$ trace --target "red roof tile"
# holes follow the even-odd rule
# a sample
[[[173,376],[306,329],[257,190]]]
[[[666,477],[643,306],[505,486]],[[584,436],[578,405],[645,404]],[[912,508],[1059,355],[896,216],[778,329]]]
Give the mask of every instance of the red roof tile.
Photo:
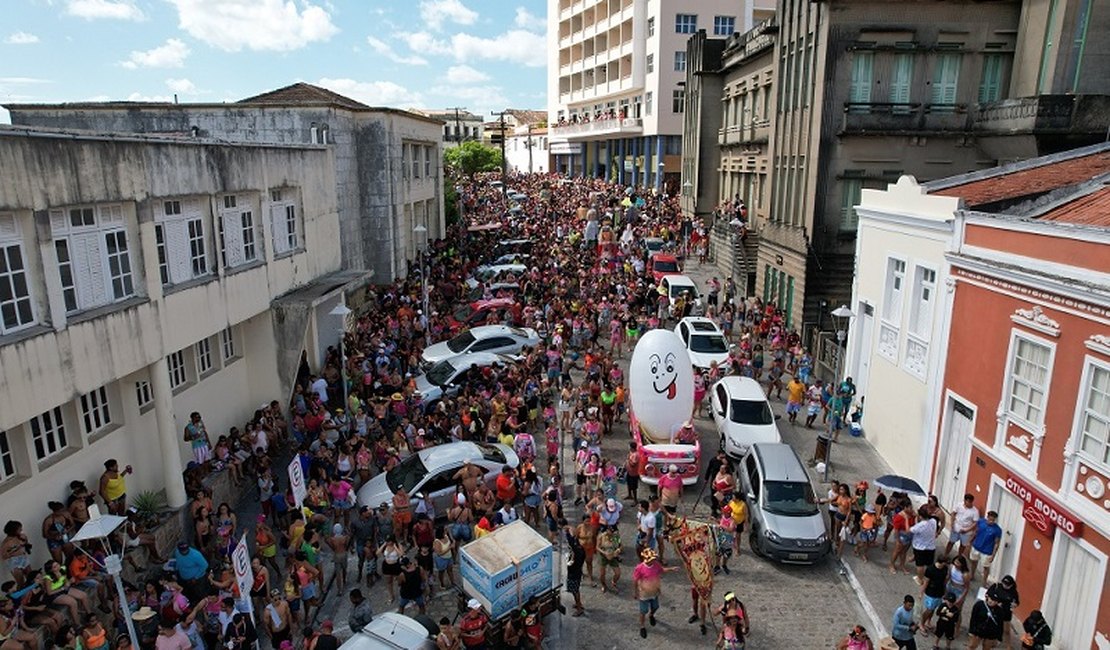
[[[1104,151],[1085,156],[1049,163],[1039,166],[981,179],[933,191],[931,194],[963,198],[968,208],[972,208],[1000,201],[1039,195],[1060,188],[1086,181],[1110,171],[1110,152]]]
[[[1039,216],[1037,220],[1107,228],[1110,227],[1110,187],[1104,186],[1099,189],[1053,209]]]
[[[307,104],[320,104],[335,105],[345,108],[360,110],[370,109],[367,105],[324,88],[301,82],[240,100],[236,103],[247,104],[273,104],[284,105]]]

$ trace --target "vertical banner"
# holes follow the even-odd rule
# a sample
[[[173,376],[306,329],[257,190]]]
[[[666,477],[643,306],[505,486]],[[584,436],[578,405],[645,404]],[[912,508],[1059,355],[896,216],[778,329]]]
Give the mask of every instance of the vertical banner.
[[[700,598],[708,602],[712,599],[713,585],[713,571],[716,559],[716,538],[711,525],[699,522],[682,521],[670,536],[670,540],[683,561],[692,585],[697,591]]]
[[[245,532],[232,552],[232,562],[236,580],[239,589],[241,601],[247,604],[247,611],[251,611],[253,606],[250,596],[251,589],[254,579],[247,539]]]
[[[295,455],[288,468],[288,473],[290,482],[290,486],[298,509],[302,508],[304,500],[307,495],[307,490],[302,467],[298,456]]]

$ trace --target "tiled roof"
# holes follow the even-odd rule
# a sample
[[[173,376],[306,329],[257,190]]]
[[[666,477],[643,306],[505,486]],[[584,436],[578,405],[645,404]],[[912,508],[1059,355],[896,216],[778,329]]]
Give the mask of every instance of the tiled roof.
[[[996,173],[977,178],[978,174],[969,175],[967,182],[960,182],[933,190],[930,194],[963,198],[968,209],[1004,201],[1011,202],[1025,198],[1033,198],[1054,190],[1087,181],[1110,171],[1110,150],[1104,150],[1072,158],[1054,160],[1051,156],[1044,159],[1033,159],[1012,167],[998,167]]]
[[[288,86],[240,100],[239,104],[270,104],[285,105],[308,104],[321,104],[334,105],[355,110],[364,110],[372,107],[324,88],[310,84],[299,82]]]
[[[1110,228],[1110,187],[1104,185],[1095,190],[1048,211],[1038,217],[1038,221],[1047,221],[1105,228]]]
[[[523,125],[540,123],[547,121],[547,112],[540,110],[510,109],[506,109],[506,112],[514,117],[519,124]]]

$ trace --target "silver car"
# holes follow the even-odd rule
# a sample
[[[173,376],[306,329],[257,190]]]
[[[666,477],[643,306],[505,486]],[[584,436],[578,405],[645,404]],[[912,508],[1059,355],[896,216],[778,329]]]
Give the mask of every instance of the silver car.
[[[416,494],[430,494],[437,516],[445,515],[452,504],[456,493],[455,475],[467,460],[484,473],[484,479],[492,488],[504,465],[516,468],[520,461],[514,451],[506,445],[469,442],[456,442],[426,448],[406,458],[392,470],[376,475],[359,489],[357,495],[358,504],[377,508],[383,503],[392,504],[392,498],[396,490],[403,485],[412,499],[414,509],[417,503]]]
[[[480,368],[497,365],[504,366],[517,362],[518,358],[487,352],[473,352],[468,354],[455,355],[442,360],[429,367],[427,371],[414,379],[417,395],[426,408],[430,408],[437,402],[445,397],[455,396],[472,368]]]
[[[462,332],[451,339],[434,344],[425,349],[422,355],[423,366],[429,367],[448,358],[458,355],[479,352],[489,352],[501,354],[519,354],[524,347],[536,347],[541,341],[536,331],[530,328],[522,328],[503,325],[478,326]]]

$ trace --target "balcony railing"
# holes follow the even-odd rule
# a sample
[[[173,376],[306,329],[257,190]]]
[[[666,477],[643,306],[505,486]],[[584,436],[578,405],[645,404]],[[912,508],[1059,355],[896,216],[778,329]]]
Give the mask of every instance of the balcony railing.
[[[768,142],[770,133],[770,120],[756,120],[744,125],[732,125],[718,130],[718,145],[760,144]]]
[[[877,103],[848,102],[844,104],[844,115],[842,132],[863,134],[870,133],[909,132],[965,132],[971,130],[971,118],[966,104]]]
[[[580,137],[596,135],[619,134],[638,134],[642,132],[642,118],[613,118],[585,122],[557,125],[552,128],[552,137]]]

